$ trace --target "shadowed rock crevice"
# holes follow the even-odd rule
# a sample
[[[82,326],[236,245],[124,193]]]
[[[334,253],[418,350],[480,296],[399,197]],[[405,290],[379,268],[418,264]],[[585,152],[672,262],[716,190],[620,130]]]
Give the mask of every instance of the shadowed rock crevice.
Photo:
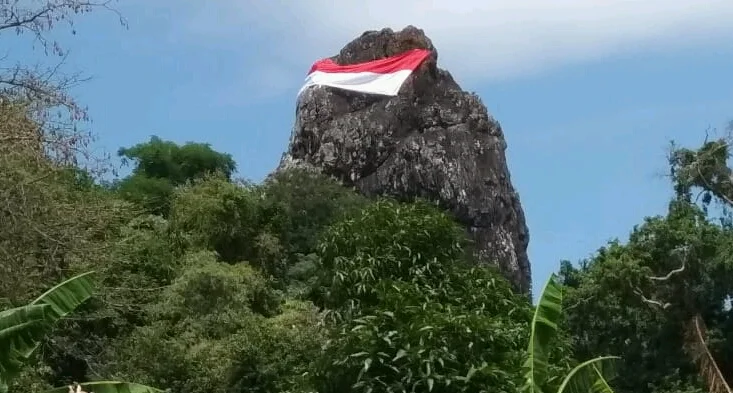
[[[356,188],[366,196],[386,195],[409,201],[417,197],[435,201],[448,210],[462,223],[475,241],[476,252],[479,262],[497,264],[519,291],[529,292],[531,270],[527,255],[529,236],[519,198],[512,185],[505,157],[506,142],[500,124],[490,116],[477,95],[463,91],[448,72],[437,67],[437,52],[422,30],[409,26],[398,33],[388,29],[367,32],[345,46],[333,60],[340,64],[350,64],[379,59],[417,48],[430,49],[432,54],[405,83],[396,97],[364,94],[327,87],[312,87],[303,92],[297,101],[296,118],[290,144],[278,169],[296,166],[320,171]]]

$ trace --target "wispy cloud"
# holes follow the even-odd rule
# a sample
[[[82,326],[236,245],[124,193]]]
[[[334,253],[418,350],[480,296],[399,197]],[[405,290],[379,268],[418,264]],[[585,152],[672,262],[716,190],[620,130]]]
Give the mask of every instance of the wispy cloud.
[[[192,37],[199,37],[204,42],[216,37],[236,44],[237,40],[258,41],[258,52],[251,54],[265,61],[277,61],[281,66],[302,74],[313,60],[334,54],[341,46],[364,31],[389,27],[399,29],[409,24],[423,28],[438,48],[442,65],[451,70],[459,80],[479,81],[512,78],[544,71],[556,67],[630,52],[724,42],[733,39],[733,0],[478,0],[374,0],[367,2],[334,2],[325,0],[249,2],[221,0],[191,11],[191,19],[182,25]]]

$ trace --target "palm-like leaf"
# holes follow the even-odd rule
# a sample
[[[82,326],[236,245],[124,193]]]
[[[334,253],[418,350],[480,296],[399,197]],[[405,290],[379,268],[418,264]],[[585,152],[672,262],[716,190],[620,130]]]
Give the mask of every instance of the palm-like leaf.
[[[525,381],[523,390],[529,393],[543,393],[543,388],[548,377],[548,370],[549,354],[552,340],[557,332],[558,324],[562,311],[562,286],[557,282],[556,275],[552,274],[545,285],[535,310],[532,322],[528,350],[528,355],[523,367]]]
[[[114,381],[94,381],[96,382],[80,383],[83,392],[96,393],[161,393],[165,391],[140,384]],[[69,386],[65,386],[44,391],[43,393],[68,393],[70,392]],[[76,392],[75,390],[71,390],[71,391]]]
[[[0,393],[6,391],[8,382],[20,369],[38,347],[45,334],[60,319],[68,314],[93,295],[93,286],[89,276],[94,272],[89,272],[71,278],[52,288],[34,301],[29,305],[0,312]]]
[[[25,356],[19,349],[28,347],[33,345],[37,337],[45,332],[47,306],[43,305],[37,305],[11,309],[0,312],[0,393],[5,393],[7,390],[7,385],[9,378],[20,370],[25,360]]]
[[[584,362],[575,367],[564,379],[558,389],[557,393],[613,393],[612,389],[608,384],[609,381],[616,377],[616,361],[620,358],[615,356],[606,356],[592,359]]]
[[[93,295],[94,287],[90,276],[95,272],[86,272],[71,278],[55,286],[47,291],[32,302],[31,301],[30,307],[44,306],[45,316],[45,325],[49,328],[59,320],[75,310],[79,306]],[[39,346],[45,332],[44,330],[40,335],[36,336],[34,342],[30,345],[18,348],[25,358],[28,358],[35,350]]]
[[[48,307],[44,305],[33,305],[5,310],[0,312],[0,353],[2,353],[25,346],[29,344],[26,340],[32,339],[32,332],[42,328],[45,324]],[[2,365],[3,357],[0,357],[0,368]]]
[[[53,287],[33,301],[30,305],[47,304],[52,308],[49,314],[50,321],[55,322],[72,312],[80,305],[92,296],[94,292],[94,285],[91,276],[95,273],[92,271],[77,275]]]

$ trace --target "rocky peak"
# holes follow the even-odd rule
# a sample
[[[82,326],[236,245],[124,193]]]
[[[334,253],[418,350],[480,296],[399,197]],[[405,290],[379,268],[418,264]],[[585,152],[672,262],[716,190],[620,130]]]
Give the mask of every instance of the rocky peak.
[[[296,110],[296,118],[290,143],[277,170],[295,166],[320,171],[356,188],[363,194],[371,196],[383,195],[409,200],[417,197],[435,201],[450,212],[467,230],[475,242],[476,255],[479,262],[496,264],[520,292],[529,292],[531,272],[527,254],[529,235],[519,198],[511,182],[505,156],[506,143],[499,123],[490,116],[478,96],[462,90],[449,73],[437,67],[437,51],[422,30],[409,26],[397,33],[390,29],[366,32],[345,46],[332,60],[341,65],[358,63],[387,57],[418,48],[431,50],[432,54],[405,82],[397,96],[372,95],[319,86],[305,90],[299,97]]]

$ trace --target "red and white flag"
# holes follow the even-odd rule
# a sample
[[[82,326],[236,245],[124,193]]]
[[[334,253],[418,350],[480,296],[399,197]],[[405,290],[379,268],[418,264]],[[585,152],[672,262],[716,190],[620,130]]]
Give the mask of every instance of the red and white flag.
[[[313,86],[322,85],[364,93],[396,96],[405,80],[430,54],[430,50],[420,49],[413,49],[391,57],[362,63],[347,65],[339,65],[330,59],[323,59],[314,63],[299,94],[309,87]]]

